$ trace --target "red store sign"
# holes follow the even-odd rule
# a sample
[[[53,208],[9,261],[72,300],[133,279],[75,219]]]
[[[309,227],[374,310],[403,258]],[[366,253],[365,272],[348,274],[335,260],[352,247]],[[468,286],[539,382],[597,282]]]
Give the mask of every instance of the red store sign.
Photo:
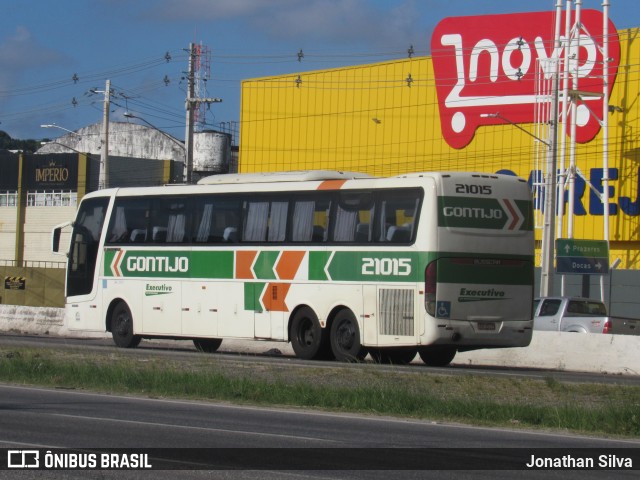
[[[561,49],[554,48],[555,11],[513,14],[446,18],[437,25],[432,36],[431,47],[443,137],[451,147],[461,149],[470,142],[479,126],[506,123],[503,119],[486,116],[496,113],[514,123],[533,123],[536,98],[536,82],[540,82],[537,59],[548,79],[553,68],[547,61],[551,58],[564,59],[565,38],[564,33],[564,11],[561,20],[562,36]],[[575,59],[569,60],[570,82],[577,69],[578,90],[601,95],[603,88],[603,56],[602,52],[603,24],[602,12],[587,9],[581,11],[582,30],[571,41],[574,52],[578,46],[577,65]],[[583,104],[577,116],[576,140],[581,143],[591,141],[600,130],[600,123],[593,113],[601,117],[603,102],[602,96],[582,96]],[[620,44],[615,26],[609,20],[609,93],[612,89],[620,60]]]

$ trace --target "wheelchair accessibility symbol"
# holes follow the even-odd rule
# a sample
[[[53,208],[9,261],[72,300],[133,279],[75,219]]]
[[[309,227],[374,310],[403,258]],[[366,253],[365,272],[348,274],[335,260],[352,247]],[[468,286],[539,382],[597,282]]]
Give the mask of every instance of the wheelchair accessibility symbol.
[[[450,316],[451,303],[448,301],[438,301],[436,307],[436,316],[439,318],[449,318]]]

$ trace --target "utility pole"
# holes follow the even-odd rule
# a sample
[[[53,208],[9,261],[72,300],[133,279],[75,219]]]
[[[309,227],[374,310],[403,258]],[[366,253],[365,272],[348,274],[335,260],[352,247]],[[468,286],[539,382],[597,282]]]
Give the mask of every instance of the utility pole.
[[[186,116],[185,148],[186,154],[186,161],[185,170],[186,168],[185,180],[188,185],[193,182],[193,142],[195,118],[195,113],[198,108],[200,103],[218,103],[222,101],[220,98],[197,98],[195,94],[195,68],[197,53],[195,45],[191,42],[189,48],[189,61],[187,77],[188,86],[187,91],[187,97],[185,102]]]
[[[187,77],[188,86],[187,91],[187,98],[185,103],[186,115],[186,126],[185,139],[186,161],[185,170],[186,168],[185,180],[187,184],[192,183],[193,159],[193,144],[194,122],[194,111],[196,107],[194,103],[191,101],[195,95],[195,80],[194,76],[195,50],[195,45],[192,43],[189,44],[189,57]]]
[[[110,80],[106,80],[106,84],[104,92],[103,126],[102,131],[100,164],[99,177],[99,184],[98,188],[101,189],[108,188],[109,168],[108,170],[109,128],[110,93]]]
[[[541,248],[542,253],[541,268],[540,296],[553,296],[553,265],[555,250],[556,195],[557,181],[557,156],[558,152],[557,141],[558,131],[559,83],[559,58],[556,58],[553,64],[553,74],[552,81],[550,127],[548,143],[546,180],[545,181],[543,234]],[[562,0],[557,0],[554,49],[559,51],[561,47],[560,32],[560,21],[562,9]]]

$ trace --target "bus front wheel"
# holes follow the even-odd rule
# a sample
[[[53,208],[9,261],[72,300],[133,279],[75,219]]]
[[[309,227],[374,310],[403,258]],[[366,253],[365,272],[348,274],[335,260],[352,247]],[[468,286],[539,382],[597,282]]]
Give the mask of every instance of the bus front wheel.
[[[357,362],[362,361],[368,353],[361,343],[359,329],[357,321],[352,312],[344,308],[336,315],[331,326],[330,342],[332,351],[335,357],[338,361],[349,362]]]
[[[428,366],[439,367],[443,367],[449,365],[457,353],[457,349],[455,347],[445,346],[432,346],[420,349],[418,353],[423,362]]]
[[[134,335],[133,322],[132,316],[129,307],[123,302],[119,302],[114,308],[111,317],[110,325],[112,335],[114,342],[118,347],[125,348],[133,348],[139,345],[141,338],[140,336]]]
[[[310,307],[301,307],[295,314],[291,321],[290,336],[292,347],[297,357],[308,360],[317,359],[326,357],[326,350],[328,350],[326,335],[326,329],[322,329],[316,314]]]
[[[212,353],[216,352],[222,343],[222,339],[210,338],[194,338],[193,341],[195,347],[198,351],[206,353]]]

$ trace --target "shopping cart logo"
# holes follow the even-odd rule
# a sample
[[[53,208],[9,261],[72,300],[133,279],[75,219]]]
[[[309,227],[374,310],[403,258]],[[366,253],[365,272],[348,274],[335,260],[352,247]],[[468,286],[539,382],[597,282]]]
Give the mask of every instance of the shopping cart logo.
[[[596,10],[581,10],[581,28],[573,27],[569,42],[562,34],[560,47],[555,47],[553,35],[555,20],[555,12],[543,12],[446,18],[437,25],[432,36],[431,45],[442,132],[447,143],[454,148],[464,148],[472,139],[479,126],[506,123],[533,123],[535,119],[535,107],[540,98],[535,85],[543,78],[550,78],[555,68],[553,59],[564,59],[564,49],[568,46],[571,53],[578,52],[568,61],[569,83],[576,77],[581,95],[576,101],[578,105],[576,140],[581,143],[591,141],[600,130],[603,102],[603,55],[602,50],[603,14]],[[620,60],[620,45],[615,25],[608,21],[609,39],[609,92],[611,92]],[[560,23],[564,32],[564,12]]]

